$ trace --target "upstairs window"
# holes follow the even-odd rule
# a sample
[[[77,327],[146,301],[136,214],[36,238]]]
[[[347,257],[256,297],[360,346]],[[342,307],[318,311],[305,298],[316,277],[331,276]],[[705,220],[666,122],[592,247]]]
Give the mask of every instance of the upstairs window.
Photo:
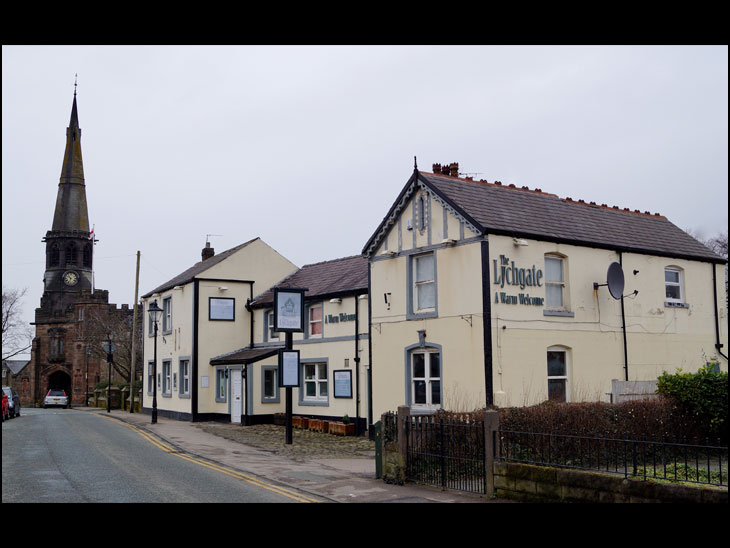
[[[412,292],[413,298],[412,307],[415,314],[435,311],[436,305],[435,259],[433,253],[416,256],[412,258],[412,271],[413,283]]]
[[[545,280],[546,294],[545,305],[550,308],[561,309],[565,308],[564,299],[564,289],[565,285],[564,272],[564,262],[562,258],[557,256],[545,256]]]
[[[167,297],[163,299],[163,303],[162,310],[163,308],[162,321],[162,333],[171,333],[172,329],[172,297]]]
[[[684,302],[682,270],[676,267],[667,267],[665,270],[665,299],[667,303],[674,304],[683,304]]]
[[[308,321],[309,322],[308,333],[309,337],[321,337],[323,333],[323,308],[321,304],[309,306]]]

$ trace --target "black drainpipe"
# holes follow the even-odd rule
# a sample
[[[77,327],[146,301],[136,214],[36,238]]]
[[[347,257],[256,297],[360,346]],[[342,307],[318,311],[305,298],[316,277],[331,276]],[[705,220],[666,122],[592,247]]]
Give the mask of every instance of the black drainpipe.
[[[359,382],[360,376],[359,338],[359,295],[355,294],[354,298],[355,304],[355,359],[354,357],[356,373],[355,383],[356,391],[356,435],[361,435],[360,418],[360,384]]]
[[[621,311],[622,319],[623,341],[624,343],[625,381],[629,381],[628,368],[627,345],[627,339],[625,319],[624,298],[623,293],[621,296]],[[619,251],[619,263],[622,267],[622,253],[623,252]]]
[[[368,383],[367,387],[368,409],[368,423],[369,425],[373,424],[372,380],[372,369],[373,365],[372,360],[372,319],[371,296],[371,262],[368,256],[368,339],[368,368],[367,373]],[[371,439],[374,439],[374,432],[371,428],[370,433]]]
[[[249,363],[244,363],[242,366],[243,377],[244,383],[243,382],[242,392],[244,419],[243,424],[247,426],[248,424],[248,408],[247,410],[248,401],[247,397],[249,378]],[[253,282],[249,282],[250,292],[250,296],[245,306],[250,315],[250,341],[249,348],[254,348],[254,312],[250,304],[253,300]]]
[[[194,380],[192,388],[191,408],[192,422],[196,422],[198,417],[198,343],[199,301],[199,280],[194,278],[193,285],[194,289],[193,302],[193,345],[192,358],[193,366],[192,377]]]
[[[715,347],[719,354],[728,360],[728,356],[724,355],[721,350],[723,346],[720,342],[719,325],[718,311],[717,290],[716,267],[715,263],[710,263],[712,268],[713,274],[713,286],[714,308],[715,329],[716,333],[716,342]]]
[[[481,242],[482,294],[483,326],[484,361],[485,383],[485,390],[486,394],[485,401],[486,406],[493,406],[493,358],[491,334],[491,310],[490,287],[489,258],[489,245],[486,234]]]

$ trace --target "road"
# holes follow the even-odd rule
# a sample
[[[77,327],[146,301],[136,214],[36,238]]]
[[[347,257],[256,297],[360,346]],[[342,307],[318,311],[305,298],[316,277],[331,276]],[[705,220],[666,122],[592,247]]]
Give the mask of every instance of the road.
[[[190,502],[203,503],[221,502],[272,503],[297,502],[314,502],[312,498],[256,478],[177,451],[140,430],[99,414],[69,409],[46,409],[24,408],[20,416],[2,423],[2,502],[101,503],[115,502],[150,503]]]

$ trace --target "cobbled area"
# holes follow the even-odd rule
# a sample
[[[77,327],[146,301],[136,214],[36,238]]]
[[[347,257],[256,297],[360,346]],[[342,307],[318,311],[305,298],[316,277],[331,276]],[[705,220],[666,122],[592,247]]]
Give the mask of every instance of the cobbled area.
[[[375,443],[366,436],[338,436],[330,434],[293,428],[292,433],[292,444],[286,444],[286,432],[284,426],[272,425],[260,425],[246,426],[208,422],[195,424],[199,428],[209,433],[250,446],[294,459],[329,458],[373,458],[375,453]]]

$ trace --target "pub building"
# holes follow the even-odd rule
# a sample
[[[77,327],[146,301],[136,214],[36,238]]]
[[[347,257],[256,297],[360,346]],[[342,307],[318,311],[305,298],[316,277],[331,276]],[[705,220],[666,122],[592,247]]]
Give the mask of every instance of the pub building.
[[[538,189],[460,177],[457,163],[433,166],[433,172],[414,171],[362,251],[369,265],[371,311],[370,318],[373,418],[406,404],[415,414],[440,410],[469,411],[489,405],[504,407],[536,404],[545,401],[609,401],[613,381],[651,381],[665,372],[694,371],[709,362],[727,372],[727,322],[725,261],[660,214],[556,196]]]

